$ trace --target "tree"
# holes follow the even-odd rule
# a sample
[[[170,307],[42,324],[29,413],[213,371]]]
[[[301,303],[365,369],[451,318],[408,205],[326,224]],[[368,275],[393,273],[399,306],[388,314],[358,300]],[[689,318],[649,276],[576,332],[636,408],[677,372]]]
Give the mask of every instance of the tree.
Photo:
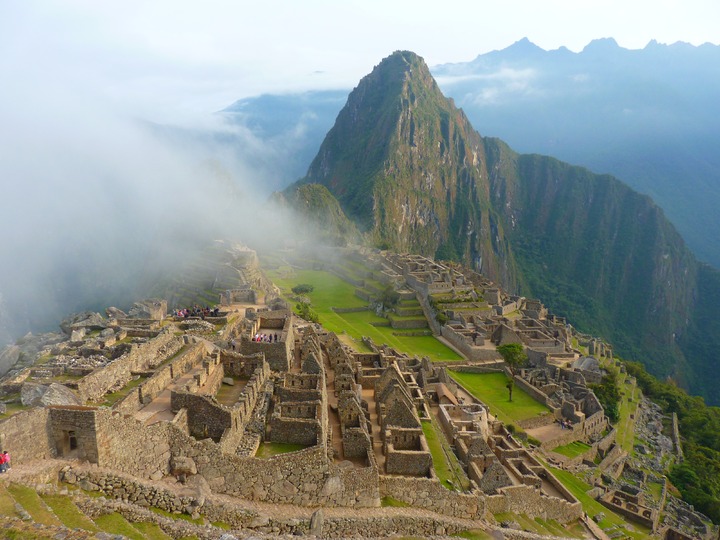
[[[518,343],[508,343],[503,345],[498,346],[497,350],[507,364],[514,377],[515,373],[515,369],[521,367],[526,363],[528,358],[526,353],[522,344]]]
[[[506,385],[506,387],[509,391],[509,401],[512,402],[512,394],[514,386],[514,380],[512,379],[510,379]]]
[[[298,295],[302,295],[307,294],[313,291],[314,290],[314,286],[310,284],[300,284],[298,285],[297,285],[291,289],[294,294]]]

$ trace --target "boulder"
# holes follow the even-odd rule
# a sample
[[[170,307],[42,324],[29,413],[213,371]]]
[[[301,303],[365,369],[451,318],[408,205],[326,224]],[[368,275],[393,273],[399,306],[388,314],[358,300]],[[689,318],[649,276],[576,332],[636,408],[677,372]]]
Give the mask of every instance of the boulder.
[[[0,414],[5,414],[7,411],[7,407],[5,403],[4,402],[0,402]]]
[[[61,330],[67,335],[71,335],[73,329],[84,328],[92,330],[97,330],[105,328],[106,322],[99,313],[86,311],[86,312],[77,313],[69,316],[60,323]]]
[[[132,308],[128,311],[128,318],[143,319],[163,320],[167,313],[167,303],[165,300],[157,299],[148,299],[134,303]]]
[[[182,474],[187,475],[193,475],[197,474],[197,468],[195,463],[193,459],[189,457],[179,456],[173,456],[170,463],[171,469],[172,474],[177,476]]]
[[[234,380],[232,377],[225,377],[222,379],[222,383],[230,386],[234,386],[235,385]]]
[[[85,326],[80,328],[73,328],[71,332],[70,341],[73,342],[77,342],[82,341],[86,334],[86,330]]]
[[[322,537],[323,521],[323,514],[322,509],[317,509],[312,515],[310,521],[310,534],[318,537]]]
[[[108,307],[105,311],[108,318],[112,319],[127,318],[127,314],[123,311],[118,308],[114,307]]]
[[[27,382],[21,386],[21,401],[24,406],[74,405],[81,405],[82,403],[78,397],[72,390],[65,386],[57,383],[52,383],[48,386]]]
[[[47,386],[35,383],[25,382],[21,388],[21,402],[23,406],[39,406],[42,398],[47,391],[48,387]]]
[[[46,406],[53,405],[82,405],[80,398],[69,388],[61,384],[55,383],[51,383],[41,399],[41,403]]]
[[[21,351],[20,347],[13,345],[8,346],[0,352],[0,375],[4,375],[8,371],[16,364],[20,357]]]

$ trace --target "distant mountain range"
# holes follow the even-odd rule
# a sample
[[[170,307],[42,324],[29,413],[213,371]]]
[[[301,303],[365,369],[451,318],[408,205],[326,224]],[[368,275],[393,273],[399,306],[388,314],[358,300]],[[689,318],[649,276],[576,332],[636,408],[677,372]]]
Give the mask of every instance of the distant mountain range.
[[[607,337],[623,357],[641,360],[657,375],[670,377],[714,403],[720,403],[715,351],[720,344],[720,329],[715,312],[720,291],[720,273],[697,261],[660,208],[650,200],[609,175],[599,175],[550,157],[518,154],[498,138],[481,138],[463,112],[444,97],[421,57],[403,50],[383,60],[352,92],[303,178],[285,191],[289,200],[313,184],[317,199],[336,198],[342,210],[375,246],[463,261],[512,290],[542,299],[556,314],[564,315],[581,329]],[[332,217],[319,217],[323,223],[344,223],[332,202]]]
[[[697,47],[682,43],[663,45],[651,41],[642,51],[621,48],[611,39],[595,40],[578,54],[563,48],[547,52],[524,39],[503,50],[490,52],[466,63],[440,65],[430,69],[444,93],[463,109],[474,126],[484,135],[500,137],[518,151],[551,155],[600,173],[611,173],[642,193],[648,194],[662,207],[699,259],[720,267],[720,222],[716,210],[720,205],[720,109],[720,47],[708,44]],[[323,91],[243,99],[223,112],[231,120],[246,126],[263,141],[282,144],[276,174],[288,183],[304,175],[323,138],[346,100],[346,91]]]

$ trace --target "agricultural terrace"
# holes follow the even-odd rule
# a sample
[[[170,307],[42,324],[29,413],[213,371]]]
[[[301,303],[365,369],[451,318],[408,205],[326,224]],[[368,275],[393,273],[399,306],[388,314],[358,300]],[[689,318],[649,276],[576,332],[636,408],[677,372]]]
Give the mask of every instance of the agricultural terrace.
[[[510,379],[503,373],[467,373],[450,370],[449,374],[470,393],[490,408],[490,413],[506,424],[516,424],[521,421],[537,416],[550,413],[549,408],[533,398],[516,385],[513,390],[513,401],[509,402],[509,393],[506,386]]]
[[[591,518],[599,514],[606,516],[599,521],[598,525],[603,529],[608,529],[613,527],[626,538],[641,539],[648,538],[648,529],[636,523],[629,524],[624,518],[600,504],[587,493],[592,487],[580,478],[569,471],[552,467],[548,467],[549,469],[566,488],[579,500],[582,505],[584,510]]]
[[[390,327],[374,327],[371,323],[387,323],[387,319],[378,316],[369,310],[350,313],[336,313],[331,308],[363,308],[368,303],[355,295],[355,286],[328,272],[316,270],[290,270],[288,266],[276,270],[266,271],[268,276],[281,290],[284,297],[293,305],[291,289],[300,284],[308,284],[313,286],[314,290],[306,295],[311,301],[312,309],[318,314],[320,323],[328,330],[340,335],[345,334],[351,337],[354,348],[359,351],[363,350],[361,340],[363,336],[371,338],[375,343],[388,345],[411,356],[428,357],[434,361],[458,361],[463,360],[459,355],[432,336],[413,336],[411,331],[396,330]]]

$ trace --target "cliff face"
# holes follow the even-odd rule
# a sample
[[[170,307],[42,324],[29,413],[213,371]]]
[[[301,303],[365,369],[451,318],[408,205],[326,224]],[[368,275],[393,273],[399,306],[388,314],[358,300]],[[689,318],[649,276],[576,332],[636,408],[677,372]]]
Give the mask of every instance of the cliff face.
[[[715,403],[720,400],[715,384],[720,378],[715,372],[698,374],[716,362],[706,356],[720,347],[720,331],[702,333],[702,322],[710,319],[711,301],[720,285],[716,270],[700,268],[678,234],[651,199],[635,192],[613,177],[595,174],[545,156],[516,154],[500,140],[480,137],[460,110],[443,97],[422,59],[410,52],[397,52],[381,62],[353,91],[302,183],[321,183],[337,198],[348,217],[357,223],[376,246],[463,261],[514,292],[541,298],[556,314],[567,316],[578,327],[611,340],[619,354],[643,361],[657,376],[669,376]],[[698,346],[699,335],[707,345]]]
[[[697,264],[677,232],[649,197],[638,194],[611,176],[594,174],[583,168],[571,166],[549,157],[534,155],[518,155],[497,139],[485,139],[491,172],[492,205],[502,211],[504,224],[519,267],[524,290],[543,299],[557,312],[568,315],[573,324],[596,331],[609,338],[621,353],[639,357],[647,354],[658,373],[672,376],[682,383],[689,382],[683,355],[676,341],[685,331],[693,309]]]

